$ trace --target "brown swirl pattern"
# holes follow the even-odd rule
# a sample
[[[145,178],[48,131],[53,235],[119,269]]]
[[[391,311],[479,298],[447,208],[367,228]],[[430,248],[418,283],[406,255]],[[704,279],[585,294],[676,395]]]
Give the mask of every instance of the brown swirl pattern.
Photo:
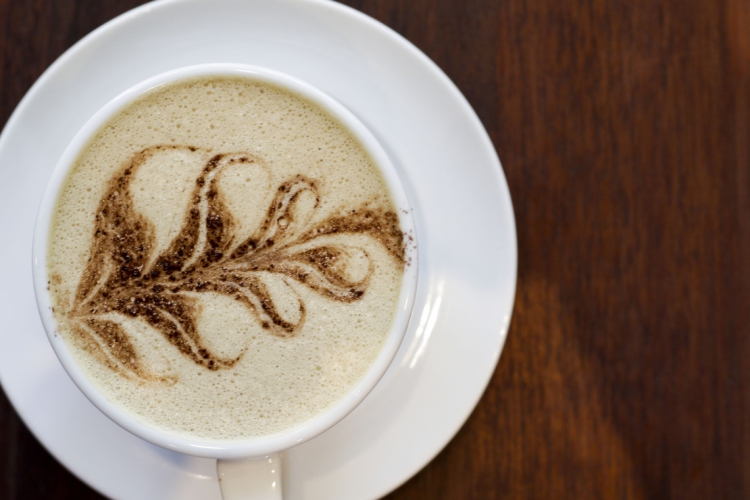
[[[233,366],[243,355],[230,359],[222,358],[207,348],[197,327],[199,308],[195,293],[213,292],[234,298],[251,311],[261,326],[271,334],[283,337],[293,336],[304,324],[307,311],[304,303],[298,295],[299,318],[293,322],[281,315],[263,279],[264,271],[298,282],[328,299],[343,302],[358,301],[366,292],[373,270],[368,255],[368,270],[364,278],[352,280],[346,272],[355,248],[331,243],[332,238],[318,239],[324,236],[349,233],[365,234],[379,242],[400,266],[404,265],[404,240],[397,214],[390,210],[368,204],[325,219],[311,226],[309,214],[302,214],[298,204],[301,193],[308,192],[316,198],[313,211],[318,208],[320,200],[317,180],[297,175],[280,184],[261,224],[246,240],[236,241],[236,224],[218,187],[218,181],[223,170],[232,164],[262,162],[260,158],[246,153],[216,154],[206,163],[195,183],[180,231],[165,250],[155,257],[155,232],[149,220],[135,210],[130,186],[139,168],[157,151],[167,149],[199,150],[195,147],[167,145],[148,148],[138,153],[112,177],[98,206],[89,259],[74,296],[73,306],[67,315],[69,327],[88,351],[113,370],[127,377],[171,382],[175,379],[154,375],[144,367],[129,335],[121,323],[124,317],[141,319],[162,335],[183,355],[206,369],[217,370]]]

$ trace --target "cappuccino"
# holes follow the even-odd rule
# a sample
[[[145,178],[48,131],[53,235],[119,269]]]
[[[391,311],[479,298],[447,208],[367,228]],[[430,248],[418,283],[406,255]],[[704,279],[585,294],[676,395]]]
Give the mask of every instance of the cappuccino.
[[[47,252],[49,287],[58,331],[84,373],[106,398],[143,423],[174,435],[214,441],[240,441],[284,432],[325,411],[352,390],[374,362],[394,321],[405,264],[405,241],[395,206],[377,166],[349,131],[317,105],[280,87],[248,78],[208,76],[161,85],[134,100],[106,122],[83,149],[63,183],[53,212]]]

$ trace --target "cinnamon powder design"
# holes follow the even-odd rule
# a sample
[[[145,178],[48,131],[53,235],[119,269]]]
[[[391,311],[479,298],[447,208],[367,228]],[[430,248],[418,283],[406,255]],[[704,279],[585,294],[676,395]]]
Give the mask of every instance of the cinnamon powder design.
[[[280,312],[263,280],[263,273],[272,273],[301,284],[328,299],[345,303],[359,300],[366,293],[373,270],[369,255],[363,250],[344,244],[332,244],[332,234],[365,234],[380,243],[400,266],[404,266],[405,246],[397,213],[373,204],[365,204],[311,225],[312,213],[305,213],[298,202],[303,192],[314,197],[313,214],[320,204],[318,181],[302,175],[293,176],[278,186],[260,226],[246,239],[239,241],[236,234],[236,223],[225,202],[218,183],[224,169],[232,164],[264,162],[261,158],[247,153],[216,154],[207,162],[196,180],[180,231],[165,250],[155,256],[155,232],[150,220],[135,210],[130,186],[141,165],[159,150],[176,149],[196,151],[196,147],[164,145],[147,148],[138,153],[112,177],[98,206],[89,258],[74,296],[73,305],[66,315],[72,331],[92,355],[122,376],[173,383],[176,379],[152,374],[142,365],[131,338],[122,324],[125,318],[140,319],[164,336],[177,351],[199,365],[213,371],[231,367],[243,357],[221,358],[207,347],[196,325],[200,308],[195,293],[212,292],[231,297],[245,306],[268,334],[286,337],[295,335],[303,326],[308,311],[298,294],[299,317],[295,320],[286,319]],[[364,278],[352,279],[347,271],[354,257],[363,253],[369,262]]]

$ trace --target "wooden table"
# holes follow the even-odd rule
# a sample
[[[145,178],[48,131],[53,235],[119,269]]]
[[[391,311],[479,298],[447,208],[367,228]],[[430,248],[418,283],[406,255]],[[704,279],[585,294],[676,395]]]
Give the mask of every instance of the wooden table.
[[[736,499],[750,497],[750,27],[750,1],[602,0],[562,2],[555,0],[352,0],[345,2],[392,27],[426,53],[450,76],[474,107],[493,140],[508,179],[516,211],[519,246],[518,293],[508,341],[490,387],[465,426],[436,459],[388,499],[611,498]],[[64,50],[102,23],[141,2],[137,0],[0,0],[0,123],[4,123],[30,85]],[[4,397],[0,402],[0,499],[77,499],[102,498],[61,467],[30,434]]]

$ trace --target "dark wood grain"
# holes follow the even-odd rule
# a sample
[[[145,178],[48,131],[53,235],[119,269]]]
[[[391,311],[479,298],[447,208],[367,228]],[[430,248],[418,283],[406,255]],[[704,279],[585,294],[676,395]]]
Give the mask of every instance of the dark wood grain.
[[[745,0],[572,0],[349,0],[345,2],[394,28],[439,64],[471,102],[491,136],[505,169],[515,206],[519,241],[518,293],[509,339],[489,388],[464,428],[435,460],[387,499],[723,499],[750,498],[750,91],[750,3]],[[103,22],[141,2],[134,0],[19,1],[0,0],[0,123],[4,123],[31,83],[68,47]],[[81,499],[100,498],[56,463],[27,431],[5,399],[0,400],[0,499]]]

